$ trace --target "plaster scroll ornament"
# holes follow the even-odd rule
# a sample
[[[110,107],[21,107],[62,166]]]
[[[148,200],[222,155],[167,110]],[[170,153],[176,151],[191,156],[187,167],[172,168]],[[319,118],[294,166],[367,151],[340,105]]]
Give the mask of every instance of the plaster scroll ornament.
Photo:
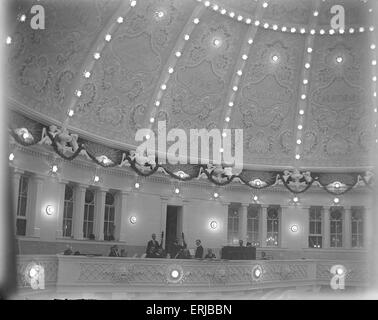
[[[41,139],[38,144],[39,144],[43,145],[41,144],[51,145],[52,143],[51,139],[50,138],[47,134],[47,129],[44,127],[42,131],[42,134]]]
[[[225,172],[225,169],[220,165],[208,164],[207,167],[206,171],[211,175],[212,179],[220,183],[224,182],[224,181],[229,179],[232,175],[232,170],[230,173],[230,170],[228,168]],[[231,176],[229,176],[229,175],[231,172]]]
[[[59,150],[64,153],[67,151],[75,153],[79,148],[78,142],[78,135],[76,134],[70,134],[66,127],[64,126],[60,129],[56,126],[55,125],[51,125],[49,129],[49,131],[50,135],[54,138],[56,145]]]
[[[138,152],[132,151],[130,156],[131,160],[135,162],[135,164],[143,168],[144,167],[148,166],[153,167],[155,167],[156,164],[154,155],[150,155],[146,156],[145,155]]]
[[[34,141],[34,137],[33,136],[29,131],[27,128],[18,128],[14,130],[15,134],[22,140],[27,143],[32,143]]]
[[[119,167],[123,167],[124,166],[129,167],[130,165],[129,161],[128,161],[126,153],[123,153],[122,155],[122,159],[120,165],[119,163]]]
[[[102,156],[97,156],[96,159],[99,163],[101,163],[106,166],[109,166],[114,164],[114,162],[106,156],[104,155],[100,155]]]
[[[283,181],[291,190],[300,192],[302,191],[310,185],[313,181],[313,179],[310,172],[308,171],[302,173],[297,169],[293,169],[295,170],[285,170],[282,176]]]

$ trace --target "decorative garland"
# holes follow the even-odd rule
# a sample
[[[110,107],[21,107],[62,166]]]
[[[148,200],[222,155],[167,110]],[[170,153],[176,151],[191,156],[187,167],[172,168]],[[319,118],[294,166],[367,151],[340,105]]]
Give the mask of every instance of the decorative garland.
[[[10,128],[9,132],[16,142],[26,147],[38,144],[46,144],[51,145],[56,153],[65,160],[71,161],[80,155],[86,156],[96,164],[106,168],[128,166],[132,168],[139,176],[148,177],[159,171],[164,173],[179,181],[189,181],[195,179],[206,178],[213,184],[219,186],[225,186],[235,181],[237,181],[253,189],[264,189],[279,184],[283,184],[287,190],[294,194],[300,194],[306,192],[315,182],[319,185],[327,192],[334,195],[340,195],[345,194],[361,182],[367,187],[372,188],[373,176],[372,172],[336,174],[301,172],[297,170],[285,170],[284,172],[272,171],[265,171],[243,170],[237,174],[232,174],[232,168],[226,168],[207,165],[183,165],[159,164],[157,157],[153,164],[147,162],[143,164],[139,163],[131,150],[124,151],[111,148],[80,139],[76,136],[70,134],[66,131],[59,130],[55,127],[55,134],[50,133],[52,129],[36,123],[30,126],[31,130],[23,127],[19,128]],[[340,181],[335,180],[343,186],[335,189],[330,182],[326,183],[332,177],[336,176]],[[65,145],[70,144],[74,138],[77,146],[76,150]],[[106,150],[113,155],[105,154],[101,154],[102,151],[106,153]],[[86,145],[92,145],[92,150],[88,147]],[[40,128],[42,128],[42,134],[40,134]],[[26,131],[27,139],[24,139]],[[96,155],[96,145],[98,150]],[[39,135],[39,139],[35,138]]]

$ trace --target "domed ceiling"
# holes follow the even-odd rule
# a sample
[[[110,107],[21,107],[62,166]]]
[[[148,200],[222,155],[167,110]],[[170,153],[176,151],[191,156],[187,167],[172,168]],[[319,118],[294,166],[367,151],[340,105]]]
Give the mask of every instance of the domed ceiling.
[[[33,30],[28,22],[19,22],[19,12],[29,13],[34,1],[11,1],[10,30],[13,42],[8,47],[8,82],[10,86],[8,101],[12,109],[45,124],[62,125],[66,120],[69,130],[87,139],[121,149],[136,148],[135,133],[140,128],[151,128],[156,130],[158,121],[166,120],[168,128],[199,129],[226,128],[243,129],[244,163],[246,167],[257,168],[273,167],[328,168],[361,168],[369,166],[369,151],[375,144],[374,85],[372,63],[374,52],[371,48],[373,33],[369,21],[371,1],[342,1],[346,16],[345,30],[334,30],[330,28],[331,7],[340,1],[269,0],[265,1],[241,0],[198,1],[194,0],[172,0],[114,1],[53,0],[37,2],[45,8],[46,21],[45,30]]]

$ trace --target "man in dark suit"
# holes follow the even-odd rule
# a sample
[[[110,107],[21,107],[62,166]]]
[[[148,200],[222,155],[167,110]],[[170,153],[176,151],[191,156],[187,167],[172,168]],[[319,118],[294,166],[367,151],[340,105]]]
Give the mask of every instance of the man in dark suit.
[[[201,240],[197,239],[196,241],[196,245],[197,247],[195,253],[195,258],[197,259],[201,259],[203,258],[203,254],[204,250],[201,244]]]
[[[149,241],[147,245],[146,252],[146,257],[149,258],[154,258],[157,250],[159,246],[159,244],[157,240],[156,239],[156,234],[152,234],[152,240]]]

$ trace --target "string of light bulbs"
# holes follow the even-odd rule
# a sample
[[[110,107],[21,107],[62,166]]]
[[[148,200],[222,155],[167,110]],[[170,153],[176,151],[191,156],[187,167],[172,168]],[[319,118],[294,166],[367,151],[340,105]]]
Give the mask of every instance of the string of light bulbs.
[[[252,25],[249,28],[245,37],[244,37],[239,56],[231,83],[231,87],[226,99],[227,104],[225,108],[226,111],[224,119],[224,124],[222,136],[224,137],[228,136],[225,130],[229,128],[229,124],[231,120],[231,116],[235,101],[236,96],[239,89],[239,83],[242,77],[245,68],[247,64],[248,57],[256,35],[257,31],[257,27]],[[264,15],[261,7],[256,13],[256,17],[259,18]],[[224,151],[223,146],[220,150],[221,154]]]
[[[196,26],[200,23],[200,19],[204,11],[202,6],[197,6],[193,11],[190,18],[187,23],[184,27],[172,52],[168,60],[158,81],[158,84],[152,97],[154,97],[150,103],[151,107],[151,112],[149,118],[149,123],[147,126],[151,129],[156,120],[156,116],[160,107],[163,96],[166,91],[169,80],[174,75],[176,66],[178,61],[182,56],[186,45],[191,36],[192,33]]]
[[[133,0],[120,6],[123,13],[123,15],[115,14],[112,18],[108,25],[102,33],[94,47],[97,49],[91,50],[91,54],[84,63],[80,71],[80,77],[77,77],[73,85],[75,89],[73,97],[70,102],[67,112],[67,117],[64,123],[67,125],[69,121],[74,115],[77,102],[82,95],[82,89],[84,86],[85,82],[93,76],[92,71],[94,68],[96,63],[101,57],[101,55],[106,46],[112,39],[112,37],[118,29],[120,25],[124,22],[124,18],[132,8],[133,8],[137,5],[137,1]]]
[[[374,26],[351,26],[347,29],[338,28],[340,29],[316,27],[312,27],[301,25],[296,24],[284,25],[274,22],[266,20],[254,19],[248,14],[240,12],[219,4],[213,1],[203,0],[195,0],[204,4],[204,6],[212,10],[236,20],[247,24],[251,24],[276,31],[292,33],[309,34],[313,35],[317,34],[322,35],[336,35],[341,34],[348,33],[352,34],[358,32],[362,33],[367,31],[374,32]],[[261,6],[265,9],[269,7],[269,2],[264,1]],[[313,11],[313,16],[318,17],[319,15],[319,10]],[[373,8],[369,8],[369,13],[373,12]]]
[[[297,117],[297,131],[295,145],[295,160],[301,160],[301,155],[303,140],[304,116],[307,108],[308,94],[308,87],[312,62],[313,44],[314,46],[315,34],[310,33],[307,37],[306,40],[304,58],[304,64],[302,68],[301,88],[300,97],[298,105],[299,109]],[[318,19],[318,15],[313,15],[310,21],[310,25],[313,26],[317,24]],[[313,12],[318,12],[318,5]]]

